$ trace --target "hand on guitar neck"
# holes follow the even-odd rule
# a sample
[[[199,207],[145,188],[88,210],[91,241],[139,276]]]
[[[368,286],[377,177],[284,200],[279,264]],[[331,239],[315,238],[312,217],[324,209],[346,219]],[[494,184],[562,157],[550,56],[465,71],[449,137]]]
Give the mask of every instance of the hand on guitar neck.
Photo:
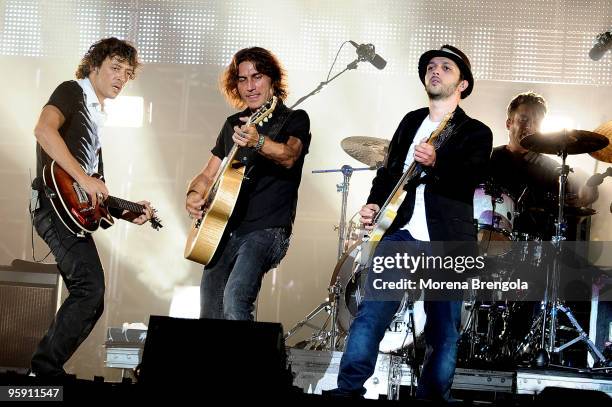
[[[434,167],[436,160],[436,150],[433,145],[429,143],[427,138],[423,138],[419,144],[415,146],[414,156],[414,160],[419,163],[425,166],[430,167]]]
[[[152,208],[150,202],[146,201],[139,201],[135,203],[144,206],[142,213],[137,213],[126,210],[123,211],[121,218],[128,221],[138,225],[141,225],[151,220],[156,212],[155,208]]]

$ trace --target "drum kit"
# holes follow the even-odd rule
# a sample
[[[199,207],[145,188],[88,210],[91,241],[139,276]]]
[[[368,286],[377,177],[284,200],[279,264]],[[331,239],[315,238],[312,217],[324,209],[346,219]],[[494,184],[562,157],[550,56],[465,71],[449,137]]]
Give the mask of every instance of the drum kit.
[[[586,336],[567,306],[558,300],[559,280],[559,264],[554,260],[547,276],[546,286],[540,314],[527,329],[528,334],[521,338],[512,337],[512,324],[528,324],[520,310],[523,305],[506,300],[479,301],[467,299],[462,312],[462,335],[459,350],[459,362],[468,365],[499,362],[502,358],[518,360],[519,349],[530,349],[532,359],[548,365],[552,356],[579,341],[585,342],[595,361],[606,362],[602,354]],[[344,181],[336,187],[342,194],[342,204],[339,227],[338,260],[331,277],[328,290],[329,297],[289,331],[287,339],[305,325],[316,332],[308,339],[298,343],[297,347],[321,350],[341,350],[360,303],[363,299],[366,270],[355,260],[360,254],[362,239],[367,232],[359,222],[358,213],[347,220],[346,214],[350,177],[354,171],[375,170],[384,162],[389,141],[372,137],[347,137],[340,143],[345,152],[368,167],[354,168],[346,165],[339,169],[313,171],[313,173],[342,172]],[[513,253],[516,247],[515,242],[537,242],[544,239],[522,231],[516,227],[515,221],[522,211],[534,209],[520,207],[521,197],[515,197],[502,188],[490,183],[478,185],[474,193],[474,220],[478,230],[478,239],[481,253],[494,258],[510,258],[514,261],[528,260],[539,266],[541,252]],[[612,121],[601,126],[593,132],[578,130],[565,130],[554,133],[537,133],[526,136],[520,141],[522,146],[536,153],[559,155],[560,159],[558,198],[555,202],[554,233],[551,239],[554,246],[565,240],[565,215],[588,217],[596,212],[589,208],[572,208],[565,206],[567,177],[571,169],[566,164],[567,155],[588,153],[599,161],[612,163]],[[425,314],[422,301],[403,300],[379,347],[380,352],[406,356],[424,330]],[[575,340],[560,346],[555,341],[559,312],[565,313],[579,335]],[[321,327],[311,323],[319,313],[327,313],[327,318]]]

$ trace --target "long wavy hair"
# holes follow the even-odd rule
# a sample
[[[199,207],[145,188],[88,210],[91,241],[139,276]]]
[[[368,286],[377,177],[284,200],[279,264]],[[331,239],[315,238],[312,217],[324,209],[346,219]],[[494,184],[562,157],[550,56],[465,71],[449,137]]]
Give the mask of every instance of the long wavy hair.
[[[238,68],[241,62],[249,61],[253,63],[257,71],[271,78],[271,83],[274,95],[282,100],[286,99],[288,93],[286,79],[286,74],[277,57],[269,51],[260,47],[251,47],[242,49],[235,54],[230,63],[221,75],[220,80],[220,89],[230,104],[236,108],[240,109],[246,107],[246,103],[242,99],[239,94],[237,87],[238,79]]]

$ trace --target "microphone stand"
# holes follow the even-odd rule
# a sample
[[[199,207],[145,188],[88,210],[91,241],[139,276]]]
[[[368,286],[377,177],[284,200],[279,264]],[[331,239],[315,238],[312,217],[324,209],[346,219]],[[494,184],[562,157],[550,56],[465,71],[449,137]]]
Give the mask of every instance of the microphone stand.
[[[299,99],[289,108],[293,109],[307,99],[312,96],[320,92],[323,88],[323,87],[327,85],[335,79],[347,71],[357,69],[359,62],[366,61],[365,57],[359,57],[347,65],[345,69],[340,72],[329,79],[320,83],[314,90]]]

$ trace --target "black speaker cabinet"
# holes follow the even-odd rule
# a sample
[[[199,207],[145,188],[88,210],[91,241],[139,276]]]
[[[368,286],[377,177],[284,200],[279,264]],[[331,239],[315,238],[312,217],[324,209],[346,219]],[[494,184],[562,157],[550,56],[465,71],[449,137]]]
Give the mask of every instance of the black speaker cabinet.
[[[292,378],[287,368],[282,324],[273,323],[203,319],[182,319],[160,316],[151,316],[140,371],[140,382],[154,386],[194,386],[203,391],[214,391],[231,389],[236,391],[245,390],[252,392],[275,392],[291,387]]]
[[[30,360],[37,345],[45,333],[54,317],[56,311],[58,282],[58,271],[55,264],[33,263],[15,259],[10,266],[0,266],[0,367],[8,369],[27,369],[30,365]]]

